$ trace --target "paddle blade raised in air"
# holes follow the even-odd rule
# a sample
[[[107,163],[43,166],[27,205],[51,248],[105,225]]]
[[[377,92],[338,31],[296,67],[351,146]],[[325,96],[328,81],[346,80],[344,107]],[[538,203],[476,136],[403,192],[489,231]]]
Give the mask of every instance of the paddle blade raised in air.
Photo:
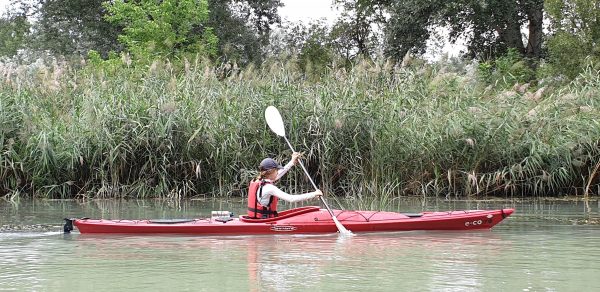
[[[265,118],[268,125],[271,130],[279,136],[285,137],[285,130],[282,118],[278,110],[274,106],[270,106],[266,108],[265,113]]]

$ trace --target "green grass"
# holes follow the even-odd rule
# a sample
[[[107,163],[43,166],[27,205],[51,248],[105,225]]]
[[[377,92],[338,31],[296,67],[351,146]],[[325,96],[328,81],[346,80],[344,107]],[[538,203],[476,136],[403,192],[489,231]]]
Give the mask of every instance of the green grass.
[[[146,197],[242,196],[261,159],[269,156],[287,160],[291,154],[284,141],[268,130],[262,113],[268,105],[276,105],[282,114],[290,142],[305,155],[307,167],[322,189],[330,194],[353,199],[360,205],[381,205],[403,195],[460,197],[467,196],[542,196],[599,194],[598,166],[600,162],[600,83],[598,72],[590,70],[568,85],[548,87],[540,98],[534,97],[534,85],[525,93],[510,92],[511,84],[498,83],[489,87],[467,72],[441,64],[396,68],[386,63],[377,64],[361,63],[350,69],[331,70],[318,80],[307,79],[293,63],[270,62],[261,68],[248,67],[224,79],[212,65],[200,61],[178,65],[158,61],[147,69],[78,69],[61,63],[49,68],[29,66],[14,67],[0,66],[0,196],[31,195],[56,198],[87,197],[107,198]],[[299,169],[289,173],[283,184],[290,193],[305,191],[311,187]]]

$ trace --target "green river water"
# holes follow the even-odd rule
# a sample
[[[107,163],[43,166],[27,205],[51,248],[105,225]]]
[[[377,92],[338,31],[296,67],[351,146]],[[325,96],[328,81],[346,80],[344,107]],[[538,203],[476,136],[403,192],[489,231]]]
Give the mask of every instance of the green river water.
[[[600,218],[600,201],[590,201],[453,201],[435,200],[424,202],[412,199],[385,208],[390,211],[416,212],[428,210],[517,208],[516,213],[491,230],[456,232],[400,232],[359,234],[350,238],[340,237],[336,234],[314,235],[234,236],[126,236],[62,234],[62,217],[120,218],[127,219],[152,218],[191,218],[208,215],[211,210],[231,210],[238,214],[244,209],[240,202],[191,200],[178,202],[152,200],[108,201],[69,201],[23,200],[16,202],[0,200],[0,291],[316,291],[600,291],[600,224],[588,224]]]

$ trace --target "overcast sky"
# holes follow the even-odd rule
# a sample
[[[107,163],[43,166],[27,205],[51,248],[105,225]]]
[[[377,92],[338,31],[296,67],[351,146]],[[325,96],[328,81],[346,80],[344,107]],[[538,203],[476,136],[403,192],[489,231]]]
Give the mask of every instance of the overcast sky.
[[[283,0],[284,7],[279,8],[280,16],[294,22],[299,21],[308,22],[314,20],[325,18],[332,21],[339,13],[331,8],[331,0]]]
[[[0,0],[0,12],[3,12],[8,4],[9,0]]]

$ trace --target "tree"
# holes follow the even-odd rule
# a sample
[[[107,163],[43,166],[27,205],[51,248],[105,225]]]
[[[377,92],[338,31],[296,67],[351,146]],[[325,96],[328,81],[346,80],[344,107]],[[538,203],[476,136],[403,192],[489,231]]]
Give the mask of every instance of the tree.
[[[109,22],[123,26],[123,33],[117,37],[137,59],[151,59],[155,57],[166,57],[183,53],[198,53],[213,57],[216,53],[217,39],[213,33],[211,28],[205,25],[209,15],[208,4],[207,0],[165,0],[158,2],[154,0],[139,0],[131,1],[117,0],[111,3],[107,1],[104,5],[108,13],[106,18]]]
[[[585,68],[588,62],[600,62],[600,24],[600,0],[547,0],[545,5],[550,24],[550,33],[548,37],[548,55],[549,62],[553,65],[555,70],[568,76],[573,78]]]
[[[106,10],[101,4],[107,0],[37,0],[37,14],[33,18],[37,19],[34,29],[34,48],[42,50],[48,50],[56,54],[65,55],[77,54],[84,55],[90,50],[96,50],[106,56],[111,51],[118,51],[122,49],[117,40],[117,35],[121,32],[121,28],[107,22],[104,18]],[[27,0],[18,0],[22,2],[27,2]]]
[[[326,71],[327,67],[331,65],[333,61],[335,53],[331,36],[331,29],[326,23],[321,20],[317,20],[307,24],[299,23],[284,23],[278,33],[273,35],[269,48],[270,57],[276,58],[280,57],[287,58],[291,56],[296,57],[297,65],[303,73],[317,77]]]
[[[483,59],[494,58],[507,52],[508,48],[513,48],[525,56],[534,59],[538,59],[542,56],[543,18],[543,0],[457,0],[453,1],[431,0],[418,1],[414,0],[387,3],[386,8],[390,15],[389,24],[385,26],[387,51],[392,56],[398,58],[403,56],[408,50],[422,51],[429,36],[429,30],[438,27],[448,27],[450,31],[450,40],[454,41],[462,36],[468,39],[468,56]],[[524,43],[521,28],[524,24],[528,24],[528,37]]]
[[[380,37],[375,27],[385,23],[384,10],[385,5],[389,5],[388,1],[376,0],[334,0],[333,4],[343,9],[340,17],[334,26],[332,33],[332,37],[338,40],[336,42],[345,52],[345,58],[350,59],[359,56],[370,58],[380,44]],[[353,48],[348,50],[349,46]]]
[[[385,55],[399,61],[409,52],[420,54],[425,52],[426,42],[430,35],[429,29],[432,25],[434,15],[441,4],[434,1],[428,1],[411,0],[405,1],[400,4],[390,4],[386,7],[390,14],[390,18],[384,28],[385,36]]]
[[[16,54],[18,50],[23,48],[25,42],[29,32],[31,25],[28,20],[26,11],[14,11],[10,12],[5,12],[0,18],[0,56],[5,56],[10,57]]]
[[[328,27],[323,22],[317,21],[305,26],[301,25],[297,26],[298,32],[296,35],[302,36],[302,40],[297,41],[298,49],[298,64],[300,68],[305,74],[309,74],[317,77],[324,73],[333,60],[331,45],[330,33]]]
[[[107,13],[107,8],[122,2],[128,5],[139,5],[146,1],[137,1],[75,0],[10,0],[16,3],[25,4],[34,3],[34,14],[28,14],[29,19],[35,19],[29,48],[40,50],[47,50],[58,55],[85,54],[91,50],[98,51],[103,57],[107,57],[110,51],[119,52],[125,48],[118,40],[119,35],[128,35],[122,30],[127,22],[118,20],[113,17],[110,23],[105,17]],[[203,39],[210,39],[214,42],[218,39],[216,55],[228,62],[234,60],[241,64],[252,62],[260,63],[265,55],[273,25],[281,22],[277,10],[281,5],[281,0],[197,0],[196,10],[208,11],[208,18],[192,26],[186,36],[187,42]],[[157,4],[182,7],[192,2],[186,0],[180,1],[147,1]],[[184,42],[173,48],[189,46]],[[134,33],[130,29],[129,36]],[[212,34],[207,33],[212,28]],[[208,3],[208,10],[205,4],[200,3]],[[103,5],[106,1],[107,7]]]
[[[281,5],[281,0],[250,0],[246,1],[224,0],[209,0],[210,15],[207,25],[214,28],[214,32],[219,40],[218,51],[218,55],[222,58],[224,62],[235,61],[241,64],[246,64],[251,62],[260,63],[265,55],[273,25],[281,22],[277,10]]]
[[[487,0],[483,1],[470,0],[461,2],[447,3],[443,12],[437,19],[437,23],[450,26],[452,37],[467,36],[472,29],[471,41],[468,45],[470,57],[493,58],[506,53],[509,48],[515,49],[524,56],[534,59],[539,59],[541,55],[542,40],[543,0]],[[525,42],[520,29],[526,24],[528,25],[529,35]]]

